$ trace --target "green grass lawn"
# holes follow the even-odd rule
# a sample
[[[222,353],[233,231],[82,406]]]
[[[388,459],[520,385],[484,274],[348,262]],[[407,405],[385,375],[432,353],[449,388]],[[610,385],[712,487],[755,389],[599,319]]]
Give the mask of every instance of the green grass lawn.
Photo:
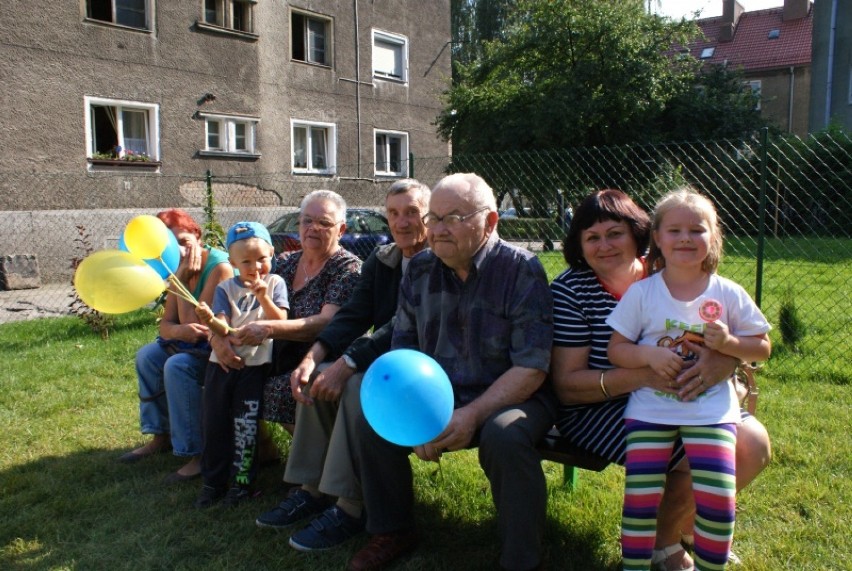
[[[29,570],[56,569],[120,569],[313,570],[340,569],[363,541],[362,537],[335,551],[320,555],[299,554],[287,545],[287,534],[258,529],[252,520],[280,498],[282,467],[270,468],[260,473],[264,497],[234,510],[197,511],[191,506],[200,485],[195,482],[164,488],[160,479],[182,463],[168,454],[131,466],[117,463],[117,456],[144,441],[138,431],[138,406],[133,360],[136,349],[156,335],[151,313],[140,312],[120,317],[108,341],[103,341],[73,317],[0,325],[0,354],[5,365],[0,382],[0,430],[4,436],[0,454],[0,569]],[[852,442],[848,436],[852,387],[791,373],[760,376],[761,394],[758,413],[772,436],[775,459],[758,481],[740,495],[735,547],[747,570],[810,569],[849,569],[852,556],[847,530],[852,496]],[[472,451],[445,455],[441,468],[415,460],[417,512],[424,540],[417,552],[393,568],[409,570],[496,569],[498,548],[490,490]],[[561,486],[562,466],[545,462],[550,494],[545,548],[549,570],[618,569],[620,561],[618,542],[623,470],[611,466],[601,473],[581,472],[580,487],[573,493]],[[849,360],[840,364],[841,372],[849,378]]]

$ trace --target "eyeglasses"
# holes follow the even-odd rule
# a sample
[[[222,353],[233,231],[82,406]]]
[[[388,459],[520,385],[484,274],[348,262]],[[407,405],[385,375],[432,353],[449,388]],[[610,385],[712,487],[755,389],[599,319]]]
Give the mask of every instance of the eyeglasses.
[[[489,209],[489,207],[482,207],[466,215],[450,214],[440,217],[431,212],[425,215],[422,219],[425,226],[430,229],[435,227],[442,222],[446,228],[454,228],[466,220],[481,212]]]
[[[306,216],[302,216],[299,221],[300,225],[301,225],[307,228],[313,225],[317,227],[322,230],[329,230],[333,228],[339,224],[339,222],[336,222],[325,219],[316,219]]]

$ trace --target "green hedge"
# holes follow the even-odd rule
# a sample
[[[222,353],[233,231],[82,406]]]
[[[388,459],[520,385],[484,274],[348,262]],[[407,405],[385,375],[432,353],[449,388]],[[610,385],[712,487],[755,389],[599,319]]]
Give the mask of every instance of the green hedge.
[[[560,225],[552,219],[542,218],[502,218],[498,224],[498,232],[501,238],[512,240],[530,240],[549,239],[555,241],[559,241],[563,238],[564,232]]]

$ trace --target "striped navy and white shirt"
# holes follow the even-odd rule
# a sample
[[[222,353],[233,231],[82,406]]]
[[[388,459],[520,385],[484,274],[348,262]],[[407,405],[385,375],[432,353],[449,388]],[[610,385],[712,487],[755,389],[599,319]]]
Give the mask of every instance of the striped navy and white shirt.
[[[607,357],[607,348],[613,329],[605,322],[619,301],[612,293],[608,292],[591,269],[568,269],[551,282],[554,307],[554,347],[589,348],[588,365],[590,369],[604,370],[613,368]],[[558,412],[556,426],[560,433],[582,448],[605,458],[616,464],[624,465],[626,446],[626,432],[624,426],[624,413],[628,400],[628,395],[597,403],[561,405]],[[682,442],[677,438],[668,470],[673,470],[685,455]]]
[[[591,269],[568,269],[551,282],[554,307],[554,347],[589,348],[589,368],[601,370],[613,368],[607,357],[607,347],[613,331],[605,321],[619,301],[611,294],[606,291]],[[624,464],[625,442],[623,415],[628,398],[624,396],[599,403],[566,405],[560,407],[556,425],[561,434],[568,437],[577,445],[619,464]]]

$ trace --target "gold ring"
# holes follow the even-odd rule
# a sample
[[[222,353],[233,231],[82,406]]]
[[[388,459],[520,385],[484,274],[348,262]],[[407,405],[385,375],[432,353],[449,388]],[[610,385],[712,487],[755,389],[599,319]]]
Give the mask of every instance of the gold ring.
[[[699,385],[703,387],[704,386],[704,382],[703,378],[699,375],[698,377]]]

